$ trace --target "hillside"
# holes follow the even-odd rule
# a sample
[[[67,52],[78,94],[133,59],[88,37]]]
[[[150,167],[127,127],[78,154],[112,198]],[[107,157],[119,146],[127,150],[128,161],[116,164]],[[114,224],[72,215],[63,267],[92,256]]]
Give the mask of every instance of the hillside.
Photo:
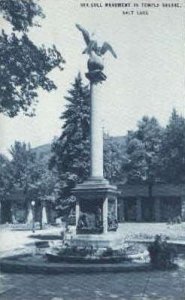
[[[36,154],[38,157],[38,158],[42,159],[43,157],[48,156],[48,160],[51,155],[51,144],[43,144],[45,145],[41,145],[32,149]],[[124,136],[115,136],[113,137],[110,136],[108,137],[114,141],[116,142],[114,143],[122,144],[123,150],[126,146],[126,137]]]
[[[36,154],[39,159],[48,158],[48,160],[51,155],[51,144],[45,144],[34,148],[32,148],[32,151],[36,153]]]

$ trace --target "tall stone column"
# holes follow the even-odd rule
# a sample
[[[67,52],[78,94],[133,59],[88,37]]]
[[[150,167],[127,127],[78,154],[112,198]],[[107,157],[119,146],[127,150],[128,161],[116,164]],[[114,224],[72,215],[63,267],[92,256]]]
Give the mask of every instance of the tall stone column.
[[[101,116],[101,112],[100,105],[101,101],[100,92],[101,87],[100,83],[91,81],[90,83],[91,101],[91,175],[90,173],[91,178],[98,179],[102,179],[103,177],[103,134]]]
[[[84,52],[89,55],[87,63],[88,72],[84,73],[90,84],[90,101],[91,101],[90,118],[90,177],[82,183],[77,185],[73,190],[73,194],[75,195],[77,200],[76,205],[76,232],[79,238],[83,238],[79,235],[88,234],[89,238],[91,234],[100,234],[105,233],[109,230],[108,225],[108,201],[115,198],[115,211],[117,208],[117,188],[109,184],[108,180],[104,179],[103,172],[103,132],[101,118],[101,104],[102,100],[101,95],[102,83],[106,80],[107,76],[103,73],[104,67],[104,61],[103,56],[109,50],[115,58],[117,57],[111,46],[107,43],[105,43],[100,47],[95,40],[91,41],[88,32],[83,27],[78,24],[76,24],[77,29],[81,32],[86,43],[86,48]],[[99,242],[102,239],[96,237]],[[115,212],[115,218],[117,218],[117,214]],[[111,220],[111,221],[116,223],[115,220]],[[91,240],[91,244],[93,244],[92,239]],[[99,214],[101,211],[101,217]],[[96,245],[97,247],[97,240]]]

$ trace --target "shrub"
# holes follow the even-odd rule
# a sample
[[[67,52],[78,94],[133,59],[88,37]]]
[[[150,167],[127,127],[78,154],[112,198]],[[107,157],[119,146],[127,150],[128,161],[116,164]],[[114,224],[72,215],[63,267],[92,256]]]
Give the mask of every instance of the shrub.
[[[176,249],[172,246],[167,243],[168,238],[165,238],[163,241],[160,235],[156,235],[154,242],[148,247],[148,249],[150,257],[150,261],[152,265],[155,269],[167,269],[172,267],[176,265],[174,263],[174,259],[176,256]]]

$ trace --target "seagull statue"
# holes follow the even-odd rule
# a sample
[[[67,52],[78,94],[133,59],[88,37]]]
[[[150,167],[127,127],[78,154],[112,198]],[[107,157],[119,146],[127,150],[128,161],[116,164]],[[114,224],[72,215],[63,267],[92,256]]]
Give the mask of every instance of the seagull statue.
[[[82,53],[85,54],[87,54],[91,56],[92,52],[96,53],[96,55],[101,56],[102,56],[108,51],[112,54],[114,58],[117,58],[117,56],[111,45],[107,42],[104,42],[102,46],[98,46],[98,45],[97,41],[92,38],[87,30],[82,27],[81,25],[77,24],[76,25],[77,28],[82,34],[87,47],[85,49]]]

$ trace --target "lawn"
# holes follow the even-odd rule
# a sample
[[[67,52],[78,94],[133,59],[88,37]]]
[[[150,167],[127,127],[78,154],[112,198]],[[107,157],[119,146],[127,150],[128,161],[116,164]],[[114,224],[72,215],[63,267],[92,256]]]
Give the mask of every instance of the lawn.
[[[152,239],[154,238],[156,234],[160,234],[166,236],[173,240],[184,240],[185,242],[185,223],[177,224],[156,223],[120,223],[119,226],[118,232],[122,235],[127,239]]]

